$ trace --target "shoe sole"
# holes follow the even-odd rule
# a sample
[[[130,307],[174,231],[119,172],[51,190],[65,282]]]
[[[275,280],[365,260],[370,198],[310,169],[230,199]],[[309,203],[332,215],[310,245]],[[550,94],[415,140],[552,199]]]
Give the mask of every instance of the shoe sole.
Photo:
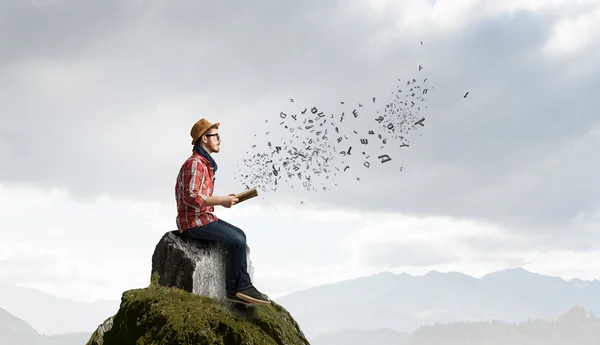
[[[251,303],[252,304],[261,304],[265,305],[267,304],[271,304],[271,302],[269,301],[259,300],[245,295],[238,292],[237,294],[236,292],[236,296],[242,299]]]
[[[234,303],[237,303],[247,305],[251,305],[253,304],[244,300],[240,300],[242,301],[236,299],[228,298],[226,298],[230,301]]]

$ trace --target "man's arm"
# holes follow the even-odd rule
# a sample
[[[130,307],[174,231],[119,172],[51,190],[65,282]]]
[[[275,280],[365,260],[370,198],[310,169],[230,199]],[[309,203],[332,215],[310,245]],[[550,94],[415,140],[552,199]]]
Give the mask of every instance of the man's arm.
[[[196,161],[191,161],[184,169],[184,203],[190,206],[197,207],[202,207],[218,205],[222,205],[223,201],[223,197],[219,196],[208,196],[208,195],[204,181],[207,175],[204,165],[199,163]]]
[[[205,204],[206,206],[210,206],[221,205],[222,207],[223,201],[223,197],[221,196],[211,196],[207,198]]]

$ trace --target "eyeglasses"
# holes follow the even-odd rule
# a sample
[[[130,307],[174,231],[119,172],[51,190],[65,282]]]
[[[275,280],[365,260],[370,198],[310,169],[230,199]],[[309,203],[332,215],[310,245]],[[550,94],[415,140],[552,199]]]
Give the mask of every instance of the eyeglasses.
[[[220,136],[217,132],[216,134],[207,134],[204,136],[209,137],[216,136],[216,139],[219,140],[220,140]]]

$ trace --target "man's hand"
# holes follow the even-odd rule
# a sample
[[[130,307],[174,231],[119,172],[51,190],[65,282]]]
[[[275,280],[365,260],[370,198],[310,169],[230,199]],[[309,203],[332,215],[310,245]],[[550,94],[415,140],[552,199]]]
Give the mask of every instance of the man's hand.
[[[236,196],[235,198],[235,194],[230,194],[230,195],[222,197],[222,200],[221,205],[226,208],[230,208],[231,207],[237,203],[239,199]]]

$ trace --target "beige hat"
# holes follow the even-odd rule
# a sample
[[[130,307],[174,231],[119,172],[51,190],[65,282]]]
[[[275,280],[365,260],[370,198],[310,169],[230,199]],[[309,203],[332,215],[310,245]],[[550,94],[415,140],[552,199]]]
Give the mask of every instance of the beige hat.
[[[192,143],[193,146],[197,140],[209,129],[212,127],[217,127],[221,124],[218,122],[212,124],[208,121],[206,119],[202,118],[194,124],[190,132],[191,137],[193,138]]]

